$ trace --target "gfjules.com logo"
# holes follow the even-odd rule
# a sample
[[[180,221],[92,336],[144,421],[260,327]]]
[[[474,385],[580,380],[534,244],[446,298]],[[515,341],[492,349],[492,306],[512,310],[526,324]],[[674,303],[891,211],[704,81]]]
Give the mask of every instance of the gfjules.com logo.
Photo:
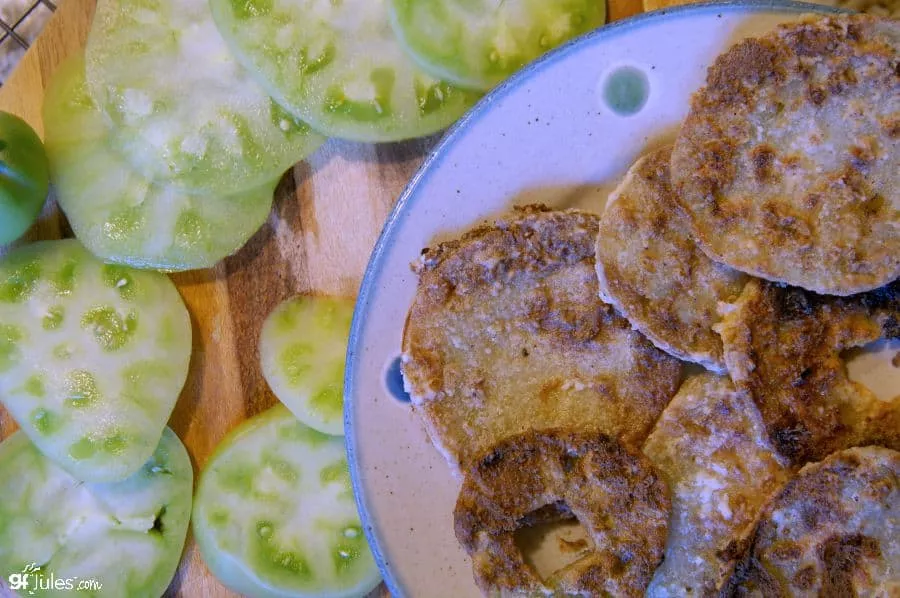
[[[103,587],[99,581],[92,579],[84,579],[76,577],[63,578],[57,576],[51,572],[49,575],[42,572],[41,568],[35,563],[31,563],[24,568],[21,573],[13,573],[8,576],[9,587],[12,591],[27,595],[34,595],[39,591],[43,592],[52,590],[61,591],[99,591]]]

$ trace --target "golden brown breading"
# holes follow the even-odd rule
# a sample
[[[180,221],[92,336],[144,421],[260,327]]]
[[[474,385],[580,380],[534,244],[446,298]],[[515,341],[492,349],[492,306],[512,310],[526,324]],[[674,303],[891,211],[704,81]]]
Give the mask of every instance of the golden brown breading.
[[[807,465],[766,508],[754,536],[752,548],[736,573],[734,583],[736,596],[846,597],[857,596],[891,597],[900,595],[900,453],[880,447],[865,447],[841,451],[818,463]]]
[[[900,449],[900,401],[881,401],[865,386],[849,379],[840,352],[883,338],[900,336],[900,281],[878,290],[848,298],[828,297],[755,279],[748,283],[736,304],[723,306],[724,316],[717,329],[722,336],[729,373],[737,387],[748,392],[759,409],[775,448],[797,465],[819,460],[837,450],[863,444],[879,444]]]
[[[757,276],[828,294],[843,295],[874,289],[900,277],[900,69],[900,20],[859,15],[839,15],[783,25],[761,38],[743,40],[718,58],[708,72],[707,85],[693,96],[690,113],[681,129],[672,156],[672,177],[678,200],[691,219],[698,243],[713,259]]]
[[[601,220],[596,247],[600,297],[615,308],[658,347],[678,358],[699,363],[708,369],[721,373],[725,371],[721,340],[711,327],[719,320],[716,309],[719,301],[732,301],[739,295],[747,279],[746,275],[709,259],[693,242],[690,224],[675,203],[669,179],[670,146],[655,151],[640,159],[630,169],[621,185],[611,196]]]
[[[535,428],[563,428],[575,431],[601,431],[639,447],[678,385],[681,367],[678,361],[657,349],[598,297],[593,252],[599,218],[579,211],[558,212],[530,206],[498,221],[495,226],[477,228],[460,239],[425,251],[419,266],[419,286],[404,329],[402,369],[406,386],[433,442],[454,468],[465,465],[503,438]]]
[[[642,596],[654,570],[662,559],[670,504],[668,489],[646,457],[601,434],[573,434],[552,429],[509,437],[492,448],[467,471],[454,514],[457,539],[472,558],[475,578],[483,592],[545,593],[554,590],[568,596]],[[549,505],[571,512],[585,528],[594,547],[574,563],[553,574],[546,584],[528,564],[514,543],[514,533],[534,511],[544,509]]]
[[[644,446],[644,452],[667,481],[672,493],[672,506],[664,563],[657,569],[647,593],[649,598],[676,597],[713,597],[718,595],[730,578],[734,567],[745,551],[756,522],[767,500],[778,491],[788,479],[788,464],[772,447],[757,409],[744,393],[737,392],[727,377],[705,373],[688,378],[666,408]]]

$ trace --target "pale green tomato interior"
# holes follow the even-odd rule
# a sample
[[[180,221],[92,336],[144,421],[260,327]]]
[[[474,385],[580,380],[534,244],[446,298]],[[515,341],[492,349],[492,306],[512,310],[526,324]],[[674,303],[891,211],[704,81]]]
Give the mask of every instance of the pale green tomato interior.
[[[458,88],[432,77],[417,67],[402,49],[391,29],[385,0],[344,0],[337,2],[314,0],[211,0],[214,17],[223,36],[236,55],[280,103],[325,135],[361,141],[393,141],[426,135],[447,127],[476,102],[480,94]]]
[[[606,3],[600,0],[391,0],[391,24],[404,45],[423,67],[434,75],[464,86],[485,90],[489,89],[541,55],[571,39],[603,25],[606,17]]]
[[[287,409],[280,405],[244,424],[223,442],[204,469],[198,491],[194,519],[194,530],[205,561],[218,578],[235,590],[263,596],[286,595],[349,597],[363,595],[379,583],[378,572],[367,545],[357,513],[342,439],[324,435],[297,421]]]
[[[7,254],[0,262],[0,399],[30,439],[52,460],[79,479],[90,481],[118,481],[134,473],[153,453],[186,379],[192,343],[190,318],[178,292],[167,276],[100,262],[74,240],[37,242]]]
[[[354,306],[354,302],[350,299],[318,297],[297,297],[285,301],[274,310],[264,322],[260,339],[260,355],[263,374],[275,395],[303,422],[321,432],[337,435],[343,435],[343,382],[347,344]]]
[[[269,214],[277,177],[259,187],[230,194],[213,193],[191,194],[170,186],[152,182],[134,171],[115,148],[110,138],[110,128],[92,100],[84,80],[83,60],[74,57],[57,70],[46,94],[43,109],[48,151],[57,199],[79,239],[93,252],[107,260],[136,267],[173,271],[210,267],[242,246],[264,223]]]
[[[193,473],[187,452],[173,432],[167,428],[150,459],[132,476],[121,482],[101,484],[81,483],[43,456],[21,431],[0,443],[0,558],[0,569],[4,576],[37,567],[27,588],[37,595],[59,596],[61,592],[41,591],[51,578],[93,580],[102,585],[96,591],[73,594],[115,598],[128,597],[158,597],[165,591],[176,571],[183,549],[191,511]],[[25,591],[19,591],[22,596],[32,595]]]
[[[232,57],[215,26],[207,0],[100,0],[86,50],[87,83],[102,111],[112,119],[116,146],[140,172],[154,180],[169,180],[186,190],[233,193],[267,184],[314,150],[325,140],[279,107]]]

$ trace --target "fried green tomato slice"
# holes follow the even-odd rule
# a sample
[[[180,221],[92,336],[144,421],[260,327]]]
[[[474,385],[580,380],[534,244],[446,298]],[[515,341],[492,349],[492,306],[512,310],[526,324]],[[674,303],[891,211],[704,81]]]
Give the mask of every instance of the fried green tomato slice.
[[[728,377],[702,373],[688,378],[664,410],[643,448],[643,452],[663,476],[672,492],[672,509],[670,514],[665,556],[647,590],[647,598],[703,596],[719,596],[729,580],[736,564],[747,547],[756,522],[767,501],[780,490],[790,474],[789,466],[770,443],[760,415],[749,396],[736,390]]]
[[[82,483],[42,455],[23,432],[18,432],[0,444],[0,557],[0,570],[22,596],[59,596],[70,590],[75,595],[99,598],[157,598],[163,594],[174,576],[183,550],[191,511],[193,474],[189,457],[183,445],[171,430],[165,429],[159,444],[139,470],[125,480],[112,483]]]
[[[278,102],[315,129],[330,136],[366,142],[394,141],[427,135],[447,127],[475,103],[480,94],[455,87],[422,71],[404,51],[390,28],[387,0],[345,0],[328,2],[316,0],[211,0],[213,15],[221,33],[237,57],[250,71],[259,75],[260,81]]]
[[[293,413],[300,421],[321,432],[333,435],[343,435],[343,381],[348,337],[355,302],[347,299],[318,297],[297,297],[280,304],[266,320],[262,329],[259,347],[263,374],[274,393]]]
[[[863,596],[888,597],[897,596],[900,585],[900,453],[879,446],[865,446],[836,452],[820,462],[807,464],[765,508],[756,528],[752,544],[724,595],[739,597],[789,596],[798,598]]]
[[[692,237],[710,259],[754,276],[824,294],[846,296],[878,288],[900,277],[900,119],[900,76],[896,67],[900,50],[900,20],[861,14],[811,16],[778,26],[760,38],[745,38],[717,57],[708,70],[706,85],[691,96],[690,111],[678,132],[671,159],[672,183],[676,199],[691,224]]]
[[[278,178],[289,167],[316,149],[325,140],[282,109],[232,56],[216,28],[207,0],[100,0],[85,52],[88,86],[102,111],[113,124],[117,146],[137,169],[151,179],[171,181],[174,186],[193,191],[229,193],[258,187]]]
[[[90,482],[115,482],[133,475],[153,453],[185,381],[189,365],[192,342],[190,316],[172,282],[163,274],[130,269],[100,262],[74,240],[37,242],[14,251],[0,261],[0,399],[26,434],[44,455],[79,480]]]
[[[257,188],[227,193],[189,193],[169,185],[155,182],[136,172],[115,147],[111,129],[94,102],[85,83],[83,59],[76,57],[67,62],[55,73],[45,97],[43,109],[47,147],[56,197],[76,235],[87,248],[105,260],[139,268],[179,271],[210,267],[237,250],[263,225],[270,212],[276,180],[272,179]]]
[[[422,68],[436,76],[465,87],[488,90],[539,56],[573,38],[603,25],[606,17],[605,1],[595,0],[390,0],[392,26],[400,41]]]
[[[223,441],[207,464],[201,476],[193,516],[193,532],[204,560],[215,576],[232,590],[254,597],[313,597],[346,598],[365,595],[379,583],[379,574],[365,539],[354,501],[346,456],[342,439],[320,433],[302,424],[282,404],[246,422]]]

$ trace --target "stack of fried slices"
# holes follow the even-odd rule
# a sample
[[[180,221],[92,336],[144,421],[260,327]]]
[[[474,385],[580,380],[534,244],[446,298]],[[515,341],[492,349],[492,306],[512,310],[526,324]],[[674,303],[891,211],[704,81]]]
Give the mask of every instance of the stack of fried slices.
[[[485,594],[657,596],[900,595],[900,396],[887,401],[848,377],[843,351],[900,334],[900,21],[860,15],[805,19],[733,46],[713,63],[674,144],[651,152],[636,161],[600,215],[530,206],[425,252],[415,266],[420,280],[403,339],[405,382],[433,443],[463,482],[455,513],[457,539],[472,557],[475,579]],[[521,526],[576,517],[592,542],[575,562],[543,579],[516,547],[514,534]]]

